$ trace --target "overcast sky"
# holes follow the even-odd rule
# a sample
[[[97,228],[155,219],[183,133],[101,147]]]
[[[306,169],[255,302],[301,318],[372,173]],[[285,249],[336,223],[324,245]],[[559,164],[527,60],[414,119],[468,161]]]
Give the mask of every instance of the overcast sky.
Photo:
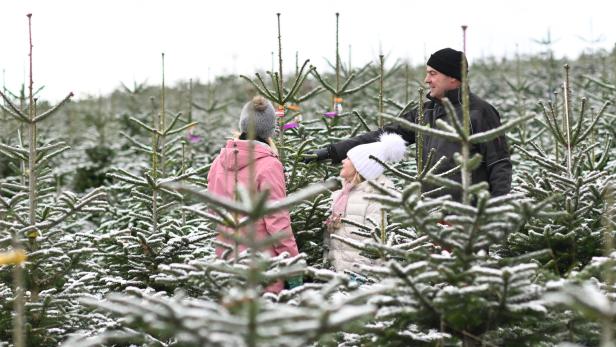
[[[281,12],[284,70],[294,69],[296,51],[301,60],[308,59],[321,70],[326,69],[325,57],[333,61],[335,45],[335,13],[340,12],[340,45],[342,60],[348,60],[350,46],[353,66],[377,59],[380,51],[392,58],[405,58],[416,64],[423,63],[426,55],[446,46],[462,50],[462,24],[468,25],[467,50],[470,62],[482,56],[513,56],[517,50],[521,53],[534,53],[542,49],[535,41],[546,37],[549,30],[555,43],[553,48],[558,56],[576,57],[582,49],[613,48],[616,41],[615,2],[594,0],[576,1],[498,1],[494,0],[470,1],[401,1],[395,0],[361,1],[315,0],[307,1],[285,0],[162,1],[100,0],[77,1],[63,0],[3,0],[0,6],[0,29],[1,41],[0,66],[4,85],[15,92],[27,78],[27,13],[33,13],[34,69],[35,87],[45,85],[41,98],[56,100],[73,91],[78,97],[108,93],[123,82],[129,85],[134,81],[160,84],[161,53],[165,52],[166,79],[168,85],[180,79],[198,78],[203,82],[219,74],[251,74],[258,69],[271,69],[272,52],[277,50],[276,12]]]

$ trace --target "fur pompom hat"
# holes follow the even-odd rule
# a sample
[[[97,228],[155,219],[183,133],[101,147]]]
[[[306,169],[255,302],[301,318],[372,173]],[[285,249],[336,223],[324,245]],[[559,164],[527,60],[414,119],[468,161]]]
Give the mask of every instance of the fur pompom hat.
[[[267,139],[273,136],[275,129],[276,121],[276,117],[274,108],[270,101],[261,96],[255,96],[252,100],[244,105],[240,114],[239,127],[241,132],[248,134],[249,130],[249,120],[252,116],[254,120],[255,132],[255,138]]]
[[[380,141],[356,146],[349,150],[347,154],[348,159],[352,162],[355,168],[364,179],[369,180],[375,179],[381,175],[384,171],[384,167],[376,161],[370,158],[371,155],[384,162],[396,162],[401,160],[404,156],[406,149],[406,144],[400,135],[392,133],[383,133],[380,137]]]

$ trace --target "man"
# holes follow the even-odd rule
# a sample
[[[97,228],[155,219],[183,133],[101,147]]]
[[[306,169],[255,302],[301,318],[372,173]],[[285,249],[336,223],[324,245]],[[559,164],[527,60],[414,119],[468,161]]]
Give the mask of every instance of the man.
[[[450,123],[442,101],[445,96],[453,105],[457,116],[461,124],[463,115],[462,106],[462,65],[463,53],[446,47],[431,55],[427,63],[427,73],[424,81],[429,87],[428,100],[424,104],[424,125],[434,128],[437,118]],[[491,195],[496,196],[507,194],[511,187],[512,167],[505,137],[501,136],[489,142],[471,145],[471,157],[476,153],[482,154],[482,162],[472,173],[472,185],[484,181],[488,182]],[[345,158],[349,150],[358,145],[377,141],[382,132],[393,132],[401,135],[409,145],[415,142],[415,132],[397,124],[390,124],[381,129],[351,138],[314,151],[306,161],[331,159],[333,163],[339,163]],[[452,154],[461,151],[461,144],[424,133],[423,140],[423,162],[425,166],[430,149],[435,148],[434,163],[443,156],[447,159],[436,169],[435,173],[442,173],[453,169],[456,165]],[[485,132],[501,125],[499,115],[494,107],[471,92],[469,97],[470,103],[471,133]],[[450,194],[454,200],[461,201],[462,191],[458,189],[443,189],[430,196],[434,197]],[[416,124],[418,110],[414,109],[401,117]],[[461,183],[461,172],[456,170],[445,177]],[[422,190],[428,192],[439,187],[424,183]]]

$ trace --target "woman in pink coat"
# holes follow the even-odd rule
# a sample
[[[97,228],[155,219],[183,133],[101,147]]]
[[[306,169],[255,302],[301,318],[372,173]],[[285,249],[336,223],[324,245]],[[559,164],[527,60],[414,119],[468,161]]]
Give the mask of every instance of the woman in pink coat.
[[[254,160],[254,179],[252,183],[257,192],[269,190],[269,200],[280,200],[285,198],[286,194],[285,178],[282,165],[278,157],[276,148],[271,139],[274,133],[276,120],[275,111],[271,103],[261,96],[256,96],[252,101],[245,104],[241,112],[239,126],[241,133],[238,138],[227,141],[226,145],[213,162],[208,175],[208,192],[227,198],[234,199],[237,185],[243,185],[246,189],[250,189],[250,142],[248,136],[249,121],[252,117],[254,123],[256,140],[252,141]],[[278,243],[262,251],[274,257],[286,251],[291,256],[298,255],[298,250],[291,226],[290,216],[288,210],[282,210],[258,220],[255,226],[257,241],[278,233],[286,234]],[[233,234],[234,230],[220,228],[218,240],[235,248],[234,241],[224,237],[224,232]],[[278,293],[284,286],[280,281],[268,286],[267,291]],[[234,257],[233,253],[226,252],[220,247],[215,250],[218,257]],[[240,253],[247,248],[243,245],[237,245]],[[240,236],[248,233],[248,229],[240,229]]]

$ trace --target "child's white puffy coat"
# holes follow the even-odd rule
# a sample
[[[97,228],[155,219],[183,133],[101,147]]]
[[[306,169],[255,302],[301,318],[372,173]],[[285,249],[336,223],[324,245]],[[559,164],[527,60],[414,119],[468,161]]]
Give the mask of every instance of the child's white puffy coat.
[[[357,263],[369,265],[376,263],[373,259],[369,259],[360,255],[360,251],[345,243],[332,237],[331,234],[337,235],[362,242],[371,240],[368,238],[351,232],[360,228],[343,222],[340,227],[326,234],[326,243],[329,243],[329,248],[328,257],[337,272],[342,272],[345,270],[349,270],[357,272],[358,268],[353,265]],[[381,222],[381,204],[375,201],[363,199],[368,195],[377,193],[377,191],[370,185],[368,181],[364,181],[351,190],[348,201],[345,214],[343,218],[371,227],[375,226],[367,220],[370,219],[379,225]],[[381,186],[392,187],[393,183],[386,176],[382,175],[373,180]],[[338,190],[332,193],[332,201],[335,202],[342,190]]]

